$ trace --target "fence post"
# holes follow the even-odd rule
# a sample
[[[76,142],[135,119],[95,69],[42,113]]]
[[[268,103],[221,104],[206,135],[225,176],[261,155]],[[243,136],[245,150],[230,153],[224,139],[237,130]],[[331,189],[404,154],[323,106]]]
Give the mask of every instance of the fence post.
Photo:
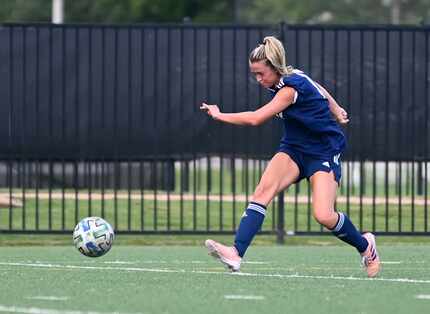
[[[284,244],[285,242],[285,226],[284,222],[285,216],[285,212],[284,191],[283,191],[279,193],[278,198],[278,204],[277,208],[278,212],[277,219],[278,217],[277,226],[276,232],[277,234],[277,243],[280,244]],[[284,29],[286,25],[285,22],[281,22],[279,25],[280,30],[279,35],[280,39],[284,44],[285,42],[285,31]]]
[[[278,198],[278,213],[277,217],[278,217],[276,234],[277,232],[277,243],[280,244],[284,244],[285,240],[284,219],[285,217],[284,212],[284,204],[285,206],[284,197],[284,191],[283,191],[279,193]]]
[[[423,168],[423,164],[422,161],[418,161],[418,165],[417,176],[418,177],[417,184],[417,194],[419,195],[423,195],[424,189],[423,190],[424,182]]]

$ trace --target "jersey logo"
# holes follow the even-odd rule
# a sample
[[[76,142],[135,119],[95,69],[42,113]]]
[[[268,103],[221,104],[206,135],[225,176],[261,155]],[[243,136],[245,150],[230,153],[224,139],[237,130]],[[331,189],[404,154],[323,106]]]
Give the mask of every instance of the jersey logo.
[[[322,165],[327,167],[330,168],[330,166],[329,162],[323,162]]]

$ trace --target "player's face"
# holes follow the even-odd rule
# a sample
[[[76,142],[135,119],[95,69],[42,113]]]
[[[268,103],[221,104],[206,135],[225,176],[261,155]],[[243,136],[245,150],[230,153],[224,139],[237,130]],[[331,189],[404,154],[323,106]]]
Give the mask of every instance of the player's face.
[[[256,79],[263,87],[267,88],[271,87],[277,83],[279,82],[280,76],[272,67],[266,64],[266,61],[257,61],[259,62],[254,62],[250,64],[250,69],[251,73],[253,73]]]

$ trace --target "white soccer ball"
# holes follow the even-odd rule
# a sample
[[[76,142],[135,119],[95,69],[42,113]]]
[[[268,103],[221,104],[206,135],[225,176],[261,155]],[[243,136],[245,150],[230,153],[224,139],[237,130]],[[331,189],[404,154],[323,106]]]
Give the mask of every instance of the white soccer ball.
[[[107,253],[111,248],[114,238],[114,233],[113,229],[110,224],[103,219],[99,217],[86,217],[79,222],[76,226],[74,230],[73,237],[74,244],[79,251],[84,255],[90,257],[98,257],[103,255]]]

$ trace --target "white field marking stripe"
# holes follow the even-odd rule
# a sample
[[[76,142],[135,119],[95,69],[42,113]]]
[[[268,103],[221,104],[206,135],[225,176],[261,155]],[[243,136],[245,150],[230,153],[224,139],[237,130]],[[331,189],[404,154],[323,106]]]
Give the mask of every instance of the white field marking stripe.
[[[43,268],[47,268],[80,269],[105,270],[111,270],[130,271],[153,272],[177,273],[185,272],[185,270],[180,270],[158,269],[144,268],[122,267],[112,267],[108,266],[104,267],[94,266],[89,266],[67,265],[45,264],[21,263],[8,263],[0,262],[0,265],[11,266],[37,267]]]
[[[214,261],[210,260],[205,261],[197,260],[193,260],[189,261],[185,260],[174,260],[170,261],[160,260],[153,260],[131,261],[120,261],[116,260],[118,261],[105,261],[101,262],[89,261],[83,261],[78,263],[82,264],[80,263],[91,264],[97,264],[101,263],[106,264],[112,264],[117,265],[115,264],[121,265],[121,264],[125,265],[146,264],[210,264]],[[241,262],[243,263],[250,264],[270,264],[269,262],[253,261],[249,261],[245,260]],[[44,264],[48,264],[51,262],[47,261],[43,262],[44,261],[35,261],[31,263]]]
[[[39,300],[56,301],[65,301],[69,299],[69,297],[65,297],[47,296],[35,296],[31,297],[26,297],[26,299]]]
[[[206,261],[190,260],[192,261],[182,260],[174,260],[170,261],[158,260],[153,260],[131,261],[121,261],[117,260],[115,261],[105,261],[101,262],[91,261],[80,261],[79,264],[101,264],[99,263],[108,264],[128,265],[141,264],[194,264],[208,264],[212,262],[211,260]],[[48,261],[28,261],[28,262],[40,264],[50,264],[50,262]],[[70,263],[69,261],[66,263]]]
[[[10,306],[0,305],[0,312],[14,313],[33,314],[143,314],[141,313],[135,313],[113,312],[103,312],[87,311],[87,312],[68,310],[63,310],[49,309],[30,307],[22,307]]]
[[[102,263],[107,264],[125,264],[129,265],[132,264],[136,264],[137,262],[121,261],[105,261]]]
[[[192,263],[197,264],[210,264],[214,261],[210,260],[173,260],[169,261],[165,260],[152,260],[130,261],[125,261],[116,260],[112,261],[105,261],[101,262],[91,261],[81,261],[78,263],[93,264],[97,264],[101,263],[106,264],[143,264],[147,263],[149,264],[153,264],[157,263],[164,264],[188,264]],[[243,260],[242,263],[255,264],[270,264],[270,262],[258,261],[253,261]],[[40,264],[49,264],[52,262],[48,261],[28,261],[28,262]]]
[[[264,300],[265,298],[264,296],[260,296],[246,295],[224,295],[225,300],[226,299],[243,300]]]
[[[426,280],[403,278],[379,278],[353,277],[333,276],[311,275],[289,274],[291,275],[281,274],[270,274],[248,273],[231,273],[215,271],[197,271],[181,269],[163,269],[139,268],[117,267],[108,267],[86,266],[65,265],[45,264],[10,263],[0,262],[0,265],[11,266],[37,267],[44,268],[83,269],[106,270],[129,271],[148,272],[171,273],[189,273],[204,274],[223,275],[238,276],[261,277],[285,279],[291,278],[314,279],[342,280],[363,281],[381,281],[388,282],[409,283],[430,284],[430,280]]]
[[[418,299],[426,299],[430,300],[430,295],[416,295],[415,298]]]
[[[381,264],[401,264],[404,262],[400,261],[381,261]]]
[[[232,275],[242,276],[261,277],[287,278],[292,278],[315,279],[322,279],[341,280],[364,281],[381,281],[388,282],[411,283],[415,283],[430,284],[430,280],[424,280],[404,278],[371,278],[351,277],[353,276],[347,277],[337,276],[307,275],[294,274],[290,275],[276,274],[264,274],[242,273],[232,273]]]
[[[112,262],[106,261],[102,263],[107,264],[116,264],[120,265],[121,264],[125,265],[140,264],[209,264],[210,262],[211,261],[204,262],[206,261],[165,261],[159,260],[161,261],[151,260],[146,260],[148,261],[130,262],[124,262],[116,261]]]

